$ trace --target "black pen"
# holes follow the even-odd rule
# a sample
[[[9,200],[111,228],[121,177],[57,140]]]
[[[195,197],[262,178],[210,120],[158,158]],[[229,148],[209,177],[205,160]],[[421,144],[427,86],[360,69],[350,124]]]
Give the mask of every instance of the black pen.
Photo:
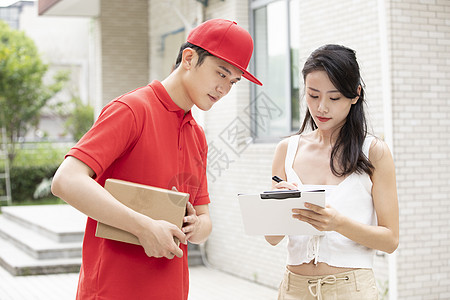
[[[281,178],[277,176],[273,176],[272,179],[273,180],[278,183],[282,181],[284,180],[282,179]]]

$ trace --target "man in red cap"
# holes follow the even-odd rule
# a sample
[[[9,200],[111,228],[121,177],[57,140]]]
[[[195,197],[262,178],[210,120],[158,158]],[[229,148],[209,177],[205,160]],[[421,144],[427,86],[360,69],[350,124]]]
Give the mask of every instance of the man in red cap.
[[[88,216],[83,245],[83,257],[76,299],[165,299],[187,299],[189,283],[188,277],[187,242],[203,243],[212,231],[208,205],[210,201],[207,188],[206,167],[207,144],[203,130],[192,117],[191,108],[195,105],[202,110],[208,110],[230,91],[231,87],[243,77],[257,84],[262,85],[247,69],[253,50],[253,41],[249,33],[234,22],[220,19],[213,19],[203,23],[191,31],[185,44],[181,47],[174,70],[163,82],[156,81],[121,96],[106,105],[94,125],[68,153],[53,179],[52,192]],[[151,219],[124,206],[103,188],[105,181],[108,177],[168,189],[175,187],[178,191],[190,194],[182,230],[168,222]],[[142,246],[95,237],[97,221],[131,232],[138,238]],[[174,241],[175,236],[180,242],[180,248]]]

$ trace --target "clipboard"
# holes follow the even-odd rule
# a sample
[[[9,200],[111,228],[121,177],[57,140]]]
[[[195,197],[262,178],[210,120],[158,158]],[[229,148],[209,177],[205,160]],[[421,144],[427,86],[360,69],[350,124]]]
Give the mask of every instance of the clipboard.
[[[186,204],[189,199],[189,194],[135,183],[116,179],[107,179],[104,188],[114,197],[119,201],[128,207],[138,212],[157,220],[164,220],[178,226],[181,230],[186,208]],[[134,235],[126,231],[98,222],[97,225],[95,236],[137,245],[140,245],[138,238]],[[177,244],[179,244],[178,238],[174,238]]]
[[[238,196],[245,233],[249,235],[323,235],[324,233],[316,229],[311,225],[305,222],[292,218],[292,208],[305,208],[303,203],[307,202],[325,207],[325,190],[304,191],[292,190],[282,190],[280,191],[272,191],[255,194],[239,194]]]

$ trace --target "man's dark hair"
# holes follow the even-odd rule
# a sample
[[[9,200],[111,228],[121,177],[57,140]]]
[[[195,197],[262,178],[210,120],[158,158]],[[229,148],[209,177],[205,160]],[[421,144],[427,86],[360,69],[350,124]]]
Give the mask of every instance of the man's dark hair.
[[[182,57],[182,53],[184,49],[189,48],[195,50],[199,58],[198,59],[196,66],[200,66],[203,62],[205,58],[205,57],[209,56],[213,56],[213,55],[204,49],[188,42],[185,42],[180,48],[176,62],[174,68],[175,69],[178,67],[181,62]]]

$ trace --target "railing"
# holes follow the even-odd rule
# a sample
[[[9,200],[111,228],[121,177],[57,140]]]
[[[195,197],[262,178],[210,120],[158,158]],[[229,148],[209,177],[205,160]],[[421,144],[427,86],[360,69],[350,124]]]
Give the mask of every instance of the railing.
[[[0,165],[4,166],[3,170],[0,171],[0,180],[4,181],[5,191],[4,195],[0,195],[0,204],[6,201],[7,205],[11,205],[12,201],[11,191],[10,174],[9,162],[7,144],[6,130],[3,126],[1,132],[0,156]]]

